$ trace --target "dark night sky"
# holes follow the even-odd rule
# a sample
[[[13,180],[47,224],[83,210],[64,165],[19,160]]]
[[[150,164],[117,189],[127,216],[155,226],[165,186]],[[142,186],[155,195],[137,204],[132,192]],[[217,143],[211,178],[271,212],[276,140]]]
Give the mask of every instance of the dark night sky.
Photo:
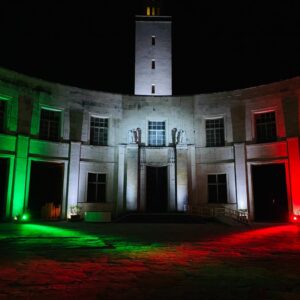
[[[236,1],[164,0],[164,13],[173,17],[173,94],[190,94],[248,87],[300,75],[300,15],[296,5],[297,1]],[[116,1],[112,0],[90,1],[53,1],[10,1],[6,4],[1,3],[0,33],[1,37],[0,56],[0,66],[47,80],[85,88],[121,93],[133,94],[134,80],[134,15],[142,12],[141,0]]]

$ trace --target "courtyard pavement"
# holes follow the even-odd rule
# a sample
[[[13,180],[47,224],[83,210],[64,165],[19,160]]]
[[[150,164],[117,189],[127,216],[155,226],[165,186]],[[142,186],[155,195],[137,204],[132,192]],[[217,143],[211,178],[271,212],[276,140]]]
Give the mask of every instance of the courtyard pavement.
[[[0,224],[0,299],[122,299],[277,299],[300,300],[300,229],[297,225],[287,224],[253,224],[249,226],[228,226],[216,223],[196,224],[156,224],[122,223],[100,224],[65,222],[18,224],[8,223]]]

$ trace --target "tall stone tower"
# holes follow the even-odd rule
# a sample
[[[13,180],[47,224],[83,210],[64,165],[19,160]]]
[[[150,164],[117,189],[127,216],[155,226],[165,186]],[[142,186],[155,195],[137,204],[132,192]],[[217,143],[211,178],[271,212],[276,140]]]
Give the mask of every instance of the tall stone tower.
[[[171,16],[160,16],[160,1],[156,0],[145,1],[144,12],[145,15],[140,15],[136,16],[136,33],[135,56],[135,95],[172,95],[172,27]]]

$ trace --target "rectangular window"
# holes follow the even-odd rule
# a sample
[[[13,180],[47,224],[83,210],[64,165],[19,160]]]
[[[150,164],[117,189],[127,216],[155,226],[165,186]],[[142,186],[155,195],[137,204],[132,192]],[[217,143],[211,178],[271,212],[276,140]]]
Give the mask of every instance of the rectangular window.
[[[91,117],[90,122],[90,144],[93,145],[100,145],[104,146],[108,144],[108,118]]]
[[[156,42],[156,36],[152,36],[152,46],[154,46]]]
[[[3,132],[4,131],[5,119],[5,101],[1,101],[0,99],[0,132]]]
[[[152,69],[155,69],[155,60],[152,60],[152,64],[151,65]]]
[[[149,121],[148,126],[148,142],[149,146],[164,146],[165,144],[165,122],[155,122]]]
[[[149,16],[150,16],[151,12],[151,8],[149,7],[147,7],[146,10],[146,15]]]
[[[155,86],[156,85],[152,84],[151,89],[151,93],[154,94],[155,94]]]
[[[225,145],[224,134],[224,119],[222,118],[218,118],[216,119],[210,119],[206,120],[206,146],[209,147],[214,147],[223,146]]]
[[[59,141],[60,137],[61,121],[61,112],[48,109],[41,109],[40,122],[40,126],[39,135],[40,139],[52,141]]]
[[[271,112],[261,113],[255,114],[256,138],[256,143],[272,142],[277,140],[275,111]]]
[[[88,173],[88,177],[87,198],[87,202],[94,203],[102,203],[106,202],[106,174],[94,173]]]
[[[208,175],[208,203],[227,203],[227,185],[226,174],[216,174],[212,175]]]

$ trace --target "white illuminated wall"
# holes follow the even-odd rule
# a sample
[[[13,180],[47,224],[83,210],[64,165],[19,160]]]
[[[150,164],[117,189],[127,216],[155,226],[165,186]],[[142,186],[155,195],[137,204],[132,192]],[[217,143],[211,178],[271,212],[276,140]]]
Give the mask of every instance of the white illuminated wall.
[[[135,95],[172,95],[172,59],[171,22],[171,17],[144,17],[138,16],[136,22],[136,37],[135,60]],[[152,60],[155,60],[155,69],[152,69]],[[155,85],[155,94],[152,93],[152,85]],[[152,37],[155,37],[155,45],[152,45]]]

